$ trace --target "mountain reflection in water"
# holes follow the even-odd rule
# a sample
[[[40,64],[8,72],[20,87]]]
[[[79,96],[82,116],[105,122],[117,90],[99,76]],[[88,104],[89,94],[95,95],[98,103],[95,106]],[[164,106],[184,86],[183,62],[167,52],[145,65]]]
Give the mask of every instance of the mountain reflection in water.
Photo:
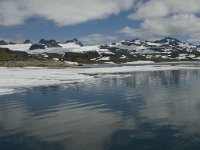
[[[139,72],[122,74],[106,75],[96,75],[95,80],[91,82],[58,86],[34,88],[26,92],[9,95],[0,96],[0,149],[5,150],[87,150],[130,150],[135,149],[140,150],[149,149],[166,150],[191,149],[196,150],[200,148],[200,75],[200,70],[182,70],[178,71],[169,71]]]

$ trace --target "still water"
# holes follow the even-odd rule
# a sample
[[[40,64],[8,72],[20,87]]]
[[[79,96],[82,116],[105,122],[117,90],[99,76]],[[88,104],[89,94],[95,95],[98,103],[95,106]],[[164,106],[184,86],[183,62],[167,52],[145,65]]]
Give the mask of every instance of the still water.
[[[79,83],[49,87],[43,87],[30,89],[26,91],[9,95],[0,96],[0,150],[185,150],[200,150],[200,70],[180,70],[178,71],[165,71],[143,72],[108,75],[97,75],[94,81],[83,83]]]

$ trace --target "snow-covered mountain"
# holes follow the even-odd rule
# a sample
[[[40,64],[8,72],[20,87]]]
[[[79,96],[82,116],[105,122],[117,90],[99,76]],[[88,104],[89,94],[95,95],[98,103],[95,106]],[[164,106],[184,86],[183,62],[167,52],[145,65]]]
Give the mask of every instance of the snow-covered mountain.
[[[48,40],[42,39],[37,43],[32,44],[31,40],[27,40],[21,44],[13,44],[15,43],[9,44],[4,41],[0,41],[0,47],[8,48],[15,51],[24,51],[30,54],[43,55],[47,58],[50,56],[55,57],[51,54],[57,54],[61,55],[58,60],[66,59],[68,54],[70,53],[70,57],[72,57],[72,53],[83,53],[94,52],[94,57],[89,57],[87,58],[96,61],[100,61],[98,60],[105,61],[118,60],[125,61],[139,59],[150,59],[154,58],[169,59],[177,59],[181,60],[190,59],[200,60],[200,46],[189,43],[185,43],[178,40],[174,38],[168,37],[163,39],[154,41],[150,41],[137,39],[131,40],[125,40],[115,43],[99,45],[89,46],[85,46],[77,39],[67,40],[66,42],[62,43],[55,40]],[[88,54],[91,56],[91,53]]]
[[[72,43],[76,45],[83,46],[82,42],[81,42],[77,39],[75,38],[71,40],[68,40],[64,43],[67,44]]]
[[[24,41],[23,44],[32,44],[32,42],[31,41],[27,39],[27,40]]]
[[[126,50],[134,54],[134,53],[141,54],[163,54],[169,54],[174,52],[183,53],[189,53],[195,51],[200,51],[200,46],[198,45],[194,45],[190,43],[185,43],[173,38],[168,37],[163,39],[155,41],[148,41],[136,39],[132,40],[125,40],[118,43],[114,43],[106,45],[103,45],[110,49],[122,50]]]
[[[61,47],[58,43],[57,41],[53,40],[49,40],[41,39],[38,43],[31,45],[32,46],[28,49],[31,50],[40,49],[55,48],[61,48]]]

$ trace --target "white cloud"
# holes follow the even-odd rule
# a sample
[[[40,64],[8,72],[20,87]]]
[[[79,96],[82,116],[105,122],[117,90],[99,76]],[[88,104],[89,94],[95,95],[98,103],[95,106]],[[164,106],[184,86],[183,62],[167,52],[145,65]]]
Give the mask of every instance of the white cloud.
[[[193,35],[200,32],[200,17],[198,16],[200,12],[200,0],[189,0],[191,1],[183,0],[150,0],[148,1],[141,1],[137,4],[135,6],[135,12],[129,15],[128,18],[135,21],[140,21],[140,26],[137,28],[126,27],[120,30],[120,33],[130,37],[136,37],[147,38],[147,39],[152,37],[157,38],[169,36],[180,36],[191,37],[191,39],[195,39],[195,40],[200,42],[200,38],[196,38],[198,37]]]
[[[130,15],[129,16],[130,19],[142,19],[155,18],[166,17],[173,14],[196,14],[200,12],[200,0],[161,0],[149,0],[148,2],[144,3],[140,3],[140,5],[137,5],[136,10],[136,12]]]
[[[128,36],[135,37],[145,37],[147,38],[152,36],[155,37],[160,37],[178,35],[185,36],[189,36],[193,34],[199,32],[200,34],[200,18],[195,16],[196,15],[189,15],[186,14],[182,15],[176,15],[164,18],[145,19],[145,20],[141,23],[140,28],[135,28],[127,27],[123,28],[120,32]]]
[[[99,34],[96,33],[96,34],[89,35],[84,37],[80,38],[80,42],[81,40],[84,44],[89,45],[103,44],[115,41],[117,40],[117,37],[113,36],[111,36]]]
[[[73,1],[69,0],[0,0],[0,25],[10,26],[22,24],[26,19],[33,17],[37,17],[52,21],[61,26],[68,25],[72,25],[85,22],[91,20],[102,19],[114,14],[118,14],[121,11],[130,9],[133,5],[133,0],[77,0]]]
[[[133,28],[127,26],[125,27],[119,31],[121,33],[128,36],[133,37],[141,37],[143,35],[143,31],[139,29]]]
[[[200,32],[196,32],[198,33],[191,34],[189,40],[188,38],[188,42],[197,43],[199,44],[200,42]]]

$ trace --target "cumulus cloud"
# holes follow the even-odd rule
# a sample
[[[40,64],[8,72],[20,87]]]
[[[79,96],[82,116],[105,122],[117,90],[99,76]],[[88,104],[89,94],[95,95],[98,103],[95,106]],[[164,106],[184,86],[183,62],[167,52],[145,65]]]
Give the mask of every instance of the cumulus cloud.
[[[117,39],[118,38],[114,36],[104,35],[96,33],[97,34],[93,34],[80,38],[80,39],[84,44],[88,45],[103,44],[110,42],[116,41]]]
[[[141,22],[140,28],[135,28],[127,27],[123,28],[120,32],[130,36],[134,36],[138,37],[143,36],[163,36],[182,35],[189,35],[195,33],[200,32],[200,18],[193,15],[184,14],[182,15],[176,15],[164,18],[145,19],[142,23]]]
[[[130,15],[129,16],[130,19],[146,19],[151,18],[166,17],[170,15],[177,14],[196,14],[200,12],[200,0],[161,0],[149,0],[149,1],[142,3],[136,7],[136,12]]]
[[[132,28],[128,26],[125,27],[119,31],[121,33],[128,36],[133,37],[142,37],[143,35],[143,31],[141,29],[137,28]]]
[[[18,25],[23,24],[24,21],[32,17],[37,17],[41,18],[55,22],[58,26],[72,25],[85,22],[91,20],[102,19],[114,14],[118,14],[121,11],[130,9],[133,5],[133,0],[77,0],[73,1],[69,0],[0,0],[0,25],[9,26]]]
[[[147,1],[140,1],[139,3],[135,5],[135,9],[134,13],[130,14],[128,18],[134,21],[140,21],[140,26],[137,28],[125,27],[119,31],[122,33],[128,36],[135,37],[140,37],[145,38],[154,37],[177,36],[185,36],[190,37],[196,41],[200,41],[200,39],[197,38],[196,34],[200,33],[200,19],[199,15],[200,11],[200,0],[189,0],[191,1],[183,0],[151,0]]]

